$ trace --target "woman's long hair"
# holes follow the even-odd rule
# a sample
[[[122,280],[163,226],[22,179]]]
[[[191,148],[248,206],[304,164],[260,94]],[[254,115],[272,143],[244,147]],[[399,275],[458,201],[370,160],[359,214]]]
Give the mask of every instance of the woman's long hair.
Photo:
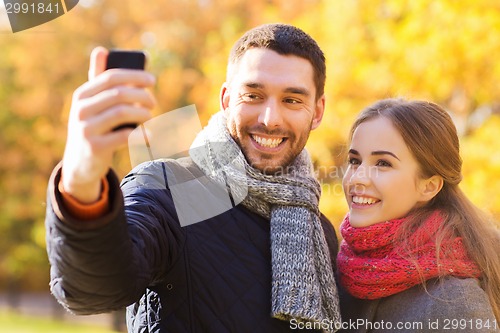
[[[362,123],[378,117],[384,117],[390,120],[401,135],[409,149],[419,164],[421,177],[428,178],[434,175],[440,175],[444,181],[443,187],[437,195],[423,207],[416,208],[411,214],[412,218],[403,226],[398,236],[399,241],[406,246],[406,253],[413,253],[410,242],[404,242],[434,209],[443,212],[444,221],[436,236],[437,259],[443,256],[453,257],[452,249],[440,249],[442,241],[454,236],[462,237],[463,242],[470,259],[476,262],[482,273],[480,284],[488,296],[496,317],[500,322],[500,235],[489,217],[472,204],[459,187],[462,176],[461,172],[462,162],[459,153],[459,141],[455,127],[449,114],[437,104],[421,101],[407,101],[403,99],[386,99],[377,102],[361,112],[351,129],[351,139],[356,128]]]

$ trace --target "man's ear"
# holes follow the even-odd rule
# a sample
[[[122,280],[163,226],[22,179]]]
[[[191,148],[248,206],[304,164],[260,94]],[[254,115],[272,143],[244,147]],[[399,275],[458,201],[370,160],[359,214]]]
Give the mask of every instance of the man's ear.
[[[442,177],[438,175],[435,175],[429,178],[420,180],[419,182],[420,202],[427,202],[433,199],[441,190],[444,184],[444,181]]]
[[[311,126],[311,130],[316,129],[320,124],[322,120],[325,108],[325,95],[324,95],[318,99],[315,106],[315,109],[313,117]]]
[[[222,86],[221,85],[220,96],[220,106],[221,110],[225,111],[228,108],[229,104],[229,91],[227,82],[224,82]]]

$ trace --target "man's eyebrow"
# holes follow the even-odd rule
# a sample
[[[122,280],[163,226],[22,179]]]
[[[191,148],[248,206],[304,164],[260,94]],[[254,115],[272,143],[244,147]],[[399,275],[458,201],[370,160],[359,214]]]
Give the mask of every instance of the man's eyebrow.
[[[310,96],[310,92],[306,89],[301,87],[286,87],[284,91],[285,93],[289,93],[302,95],[308,97],[306,96]],[[243,84],[245,87],[255,89],[263,89],[265,88],[264,84],[250,81]]]
[[[264,85],[260,83],[254,82],[247,82],[243,84],[245,85],[243,86],[249,87],[247,88],[262,89],[264,88]]]
[[[377,151],[375,151],[371,152],[371,155],[390,155],[399,160],[400,160],[395,154],[389,151],[379,150]],[[354,149],[351,149],[347,152],[354,155],[360,155],[358,151]]]
[[[305,96],[305,97],[310,96],[310,94],[309,90],[306,89],[301,87],[289,87],[285,89],[285,92],[288,93],[297,94]]]

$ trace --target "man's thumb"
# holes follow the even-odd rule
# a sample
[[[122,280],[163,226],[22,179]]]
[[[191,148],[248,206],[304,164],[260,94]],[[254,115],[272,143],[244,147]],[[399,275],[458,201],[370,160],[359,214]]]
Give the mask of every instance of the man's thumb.
[[[94,48],[91,54],[90,59],[90,63],[88,75],[89,80],[93,79],[94,78],[101,73],[106,69],[106,62],[109,51],[105,48],[101,46],[97,46],[99,47]]]

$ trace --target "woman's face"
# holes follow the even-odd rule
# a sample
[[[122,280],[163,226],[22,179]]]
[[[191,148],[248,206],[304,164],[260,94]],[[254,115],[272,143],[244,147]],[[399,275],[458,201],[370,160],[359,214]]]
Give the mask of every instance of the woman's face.
[[[360,124],[354,131],[348,157],[349,165],[343,180],[344,192],[348,203],[350,215],[350,222],[353,227],[365,227],[381,222],[406,216],[410,210],[423,200],[421,179],[419,177],[419,165],[406,145],[402,137],[388,118],[380,116]]]

